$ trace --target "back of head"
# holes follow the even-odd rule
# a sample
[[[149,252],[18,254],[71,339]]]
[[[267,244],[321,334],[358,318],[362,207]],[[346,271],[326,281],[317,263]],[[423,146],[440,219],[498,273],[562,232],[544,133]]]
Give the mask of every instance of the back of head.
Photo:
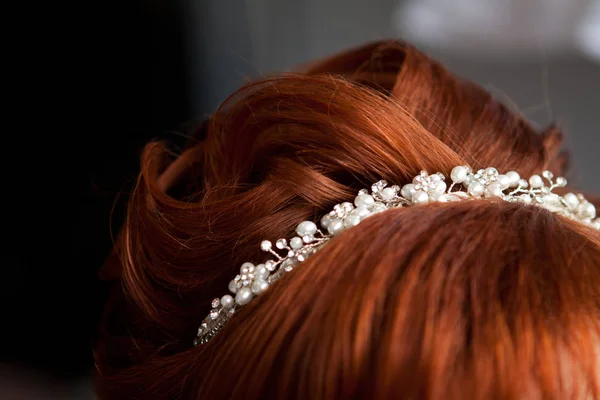
[[[95,354],[98,368],[98,392],[104,398],[301,399],[364,398],[451,399],[528,398],[569,399],[600,398],[597,344],[600,332],[600,231],[534,206],[492,200],[479,200],[394,209],[375,215],[334,238],[321,250],[243,309],[209,343],[193,348],[193,338],[214,297],[220,296],[243,262],[265,260],[257,245],[262,240],[288,237],[300,220],[314,220],[380,178],[403,185],[422,170],[447,173],[457,164],[517,171],[524,177],[548,168],[558,175],[565,172],[567,156],[558,152],[562,135],[554,127],[540,133],[475,85],[460,81],[435,62],[409,46],[392,41],[368,45],[306,67],[303,73],[283,75],[248,84],[222,104],[187,150],[173,161],[166,143],[150,143],[144,151],[141,172],[117,248],[118,257],[106,264],[105,275],[119,282],[107,306]]]

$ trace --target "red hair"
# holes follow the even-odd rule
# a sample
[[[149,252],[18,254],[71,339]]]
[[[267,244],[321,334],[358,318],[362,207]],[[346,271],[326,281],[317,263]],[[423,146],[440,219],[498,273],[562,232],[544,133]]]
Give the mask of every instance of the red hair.
[[[138,184],[131,198],[126,222],[117,245],[118,262],[108,262],[104,274],[120,282],[108,304],[95,354],[98,368],[98,392],[104,398],[300,399],[363,398],[484,399],[541,398],[564,399],[600,398],[598,351],[600,328],[600,232],[533,206],[487,201],[440,204],[389,211],[372,217],[331,241],[325,248],[240,311],[210,343],[194,348],[191,342],[212,298],[220,296],[242,261],[263,261],[257,242],[288,236],[299,221],[319,218],[335,204],[350,199],[358,190],[381,178],[401,185],[422,170],[447,173],[456,165],[516,170],[524,177],[548,169],[563,175],[567,157],[558,151],[562,135],[553,127],[539,134],[522,118],[499,103],[477,86],[459,80],[417,50],[397,42],[375,43],[308,66],[302,73],[284,75],[250,83],[231,96],[212,117],[196,141],[173,162],[167,143],[150,143],[144,150]]]

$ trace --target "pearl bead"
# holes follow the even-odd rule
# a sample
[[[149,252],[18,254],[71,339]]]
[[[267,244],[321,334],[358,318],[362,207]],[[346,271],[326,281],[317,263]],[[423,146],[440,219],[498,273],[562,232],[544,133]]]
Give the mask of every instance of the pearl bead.
[[[575,210],[579,205],[580,201],[576,195],[572,193],[568,193],[563,197],[566,203],[567,203],[567,207],[571,210]]]
[[[452,201],[450,195],[446,194],[444,194],[440,196],[436,199],[437,202],[444,203]]]
[[[502,197],[503,193],[501,184],[498,182],[494,182],[492,183],[486,187],[485,192],[485,196],[488,197]]]
[[[237,286],[237,282],[234,281],[236,280],[232,280],[231,282],[230,280],[228,287],[231,293],[236,293],[238,289]]]
[[[545,195],[542,197],[542,201],[544,205],[559,207],[561,206],[561,197],[556,194],[552,193]]]
[[[344,220],[344,226],[345,228],[349,228],[357,225],[361,221],[361,217],[356,215],[348,215]]]
[[[451,172],[451,179],[454,183],[458,184],[464,182],[467,177],[468,173],[467,169],[463,166],[457,166],[456,168],[455,166]]]
[[[520,175],[515,171],[510,171],[505,174],[505,175],[509,180],[509,187],[517,187],[520,179]]]
[[[290,247],[295,250],[300,248],[303,246],[303,242],[301,238],[299,237],[295,237],[290,240]]]
[[[484,185],[477,181],[473,181],[468,187],[468,193],[472,195],[473,197],[477,197],[481,196],[484,192],[485,188]]]
[[[415,186],[414,184],[407,184],[402,187],[401,192],[402,197],[403,197],[408,200],[412,200],[412,197],[416,191]]]
[[[567,185],[567,181],[566,178],[562,177],[558,177],[556,180],[556,184],[560,187],[565,187]]]
[[[384,188],[381,193],[381,197],[385,200],[391,200],[396,196],[396,192],[394,189],[390,188]]]
[[[506,175],[502,175],[502,174],[498,176],[498,180],[495,182],[499,183],[500,186],[502,190],[505,190],[509,188],[512,182],[510,178]]]
[[[266,267],[264,264],[260,264],[256,266],[256,275],[258,279],[263,279],[263,280],[267,279],[270,274],[270,272]]]
[[[298,225],[296,229],[296,233],[300,236],[314,235],[316,233],[317,229],[317,228],[316,224],[311,221],[303,221]]]
[[[586,201],[584,202],[583,202],[578,206],[577,211],[581,218],[588,219],[592,219],[596,217],[596,211],[595,206],[591,203],[590,203]]]
[[[530,177],[529,181],[529,185],[533,188],[541,188],[544,184],[542,178],[538,175],[534,175]]]
[[[235,299],[236,303],[240,305],[244,305],[248,303],[252,300],[253,296],[251,289],[247,287],[242,287],[237,293]]]
[[[360,207],[358,207],[351,212],[350,215],[356,215],[360,217],[363,217],[370,214],[370,212],[367,207],[362,206]]]
[[[518,201],[524,204],[530,204],[532,203],[532,199],[530,195],[526,194],[522,194],[518,197]]]
[[[326,229],[328,226],[332,218],[331,216],[327,214],[321,218],[321,226]]]
[[[547,179],[550,180],[554,178],[553,172],[546,170],[542,172],[542,176]]]
[[[427,204],[429,201],[429,197],[427,193],[422,191],[418,191],[413,195],[412,202],[415,204]]]
[[[433,191],[433,193],[439,196],[445,192],[447,187],[446,183],[444,181],[440,180],[436,185]]]
[[[269,286],[269,284],[264,280],[261,279],[253,281],[251,289],[253,294],[257,295],[265,291]]]
[[[342,220],[335,218],[334,218],[330,224],[327,229],[329,233],[330,234],[335,236],[343,231],[344,227]]]
[[[474,175],[468,175],[465,179],[463,183],[464,186],[468,187],[475,179]]]
[[[220,300],[221,305],[225,308],[229,308],[234,305],[234,300],[232,296],[228,295],[224,295]]]
[[[265,240],[261,242],[261,249],[264,251],[269,251],[272,247],[272,243],[270,241],[266,240]]]
[[[363,206],[365,207],[369,207],[374,204],[375,200],[374,199],[371,195],[365,194],[361,194],[356,197],[354,202],[357,207]]]
[[[306,235],[302,237],[302,241],[307,244],[312,243],[310,242],[314,241],[314,236],[310,235]]]

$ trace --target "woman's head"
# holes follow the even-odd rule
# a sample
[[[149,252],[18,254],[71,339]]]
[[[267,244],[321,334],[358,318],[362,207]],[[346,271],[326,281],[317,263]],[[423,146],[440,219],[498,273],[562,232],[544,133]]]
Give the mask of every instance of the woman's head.
[[[490,166],[530,175],[548,169],[563,174],[567,158],[558,152],[561,136],[555,128],[538,134],[522,119],[475,86],[460,81],[415,49],[395,42],[370,45],[309,66],[304,73],[276,77],[247,85],[225,102],[207,124],[205,132],[171,165],[165,144],[151,143],[144,152],[140,179],[131,199],[127,219],[118,245],[119,267],[108,272],[121,281],[107,307],[96,357],[100,373],[98,390],[108,397],[171,398],[459,398],[573,398],[586,394],[600,397],[596,356],[600,294],[600,236],[598,231],[532,206],[484,201],[432,205],[383,212],[342,234],[238,313],[212,342],[195,348],[190,345],[201,319],[243,261],[264,259],[256,245],[262,240],[289,236],[299,221],[319,218],[335,204],[351,199],[357,190],[381,178],[402,185],[423,169],[448,173],[453,166],[467,164],[475,168]]]

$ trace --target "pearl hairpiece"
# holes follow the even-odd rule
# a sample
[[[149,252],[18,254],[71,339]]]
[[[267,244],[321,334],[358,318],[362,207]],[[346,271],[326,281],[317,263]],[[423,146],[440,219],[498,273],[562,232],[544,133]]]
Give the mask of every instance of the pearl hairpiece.
[[[255,266],[249,262],[243,263],[239,273],[229,284],[229,290],[234,296],[228,294],[213,300],[211,312],[203,321],[194,340],[194,346],[208,342],[225,324],[238,308],[247,304],[256,296],[263,292],[284,274],[292,270],[323,246],[326,242],[346,229],[353,227],[369,216],[390,209],[425,204],[433,202],[448,202],[486,198],[498,198],[510,202],[536,205],[552,212],[578,221],[600,230],[600,218],[596,218],[596,208],[580,194],[569,193],[563,196],[552,193],[554,188],[567,186],[567,179],[559,177],[554,180],[551,171],[543,171],[542,176],[534,175],[527,180],[522,179],[517,172],[511,171],[505,174],[499,174],[495,168],[488,168],[473,172],[468,166],[457,166],[451,172],[451,184],[447,191],[445,176],[441,173],[430,175],[424,171],[414,178],[412,183],[401,186],[388,186],[387,182],[382,180],[372,185],[370,195],[367,189],[360,190],[353,203],[347,202],[337,205],[321,219],[320,223],[326,233],[320,230],[314,222],[304,221],[299,224],[295,231],[297,235],[288,241],[284,238],[277,240],[274,245],[268,239],[261,242],[261,249],[275,257]],[[452,191],[455,186],[460,184],[465,190]]]

